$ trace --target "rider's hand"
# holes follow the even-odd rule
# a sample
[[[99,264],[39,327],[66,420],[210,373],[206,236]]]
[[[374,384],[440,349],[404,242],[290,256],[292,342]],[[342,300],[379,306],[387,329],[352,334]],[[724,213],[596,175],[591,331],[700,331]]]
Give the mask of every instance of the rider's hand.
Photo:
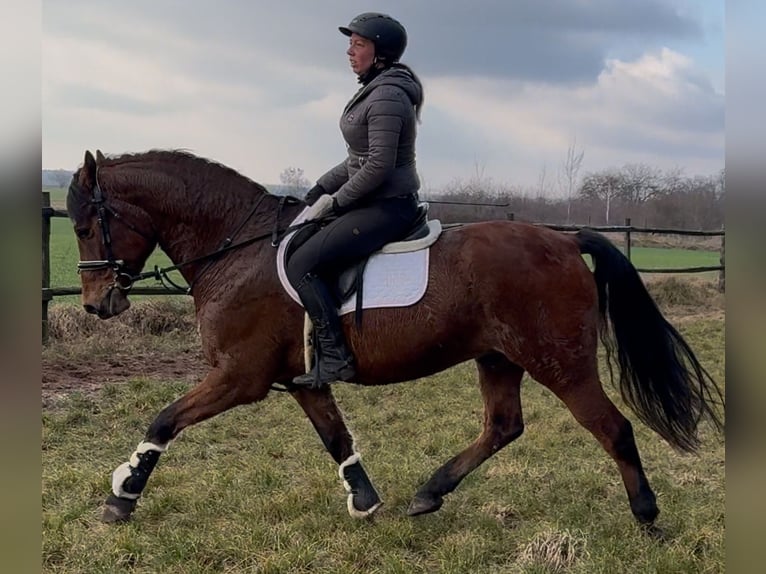
[[[333,197],[325,193],[325,195],[320,195],[315,203],[305,209],[305,216],[304,221],[319,220],[333,213]]]
[[[311,206],[316,202],[319,197],[327,193],[320,184],[315,185],[306,193],[305,200],[306,203]]]

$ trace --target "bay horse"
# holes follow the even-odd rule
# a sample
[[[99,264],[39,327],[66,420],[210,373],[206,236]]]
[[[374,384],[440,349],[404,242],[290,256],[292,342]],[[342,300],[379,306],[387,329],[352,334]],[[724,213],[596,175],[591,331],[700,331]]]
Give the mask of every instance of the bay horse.
[[[705,417],[722,431],[723,394],[679,333],[661,314],[629,260],[605,237],[588,229],[572,234],[520,222],[490,221],[448,228],[431,248],[427,290],[420,301],[407,307],[365,310],[363,330],[348,316],[343,317],[345,334],[357,362],[356,385],[381,385],[419,379],[471,359],[475,360],[485,413],[482,431],[476,440],[441,466],[416,492],[407,513],[414,516],[439,510],[445,498],[470,472],[522,434],[524,427],[519,390],[524,372],[551,390],[612,457],[621,475],[632,512],[639,523],[651,526],[659,511],[640,459],[631,425],[604,392],[597,369],[598,338],[606,347],[610,368],[616,362],[621,396],[638,417],[679,451],[693,452],[699,447],[698,424]],[[77,237],[84,309],[106,320],[128,309],[132,282],[153,274],[140,271],[157,245],[169,256],[191,288],[204,355],[211,369],[201,382],[159,413],[129,460],[115,469],[101,519],[108,523],[130,518],[161,454],[182,430],[232,408],[264,400],[275,383],[287,384],[304,369],[303,309],[288,296],[278,280],[272,239],[306,207],[301,201],[281,198],[230,168],[186,152],[155,150],[109,158],[88,151],[67,192],[67,208]],[[369,479],[329,385],[319,389],[295,388],[290,394],[304,410],[339,469],[351,516],[368,517],[380,507],[382,501]],[[592,257],[594,271],[590,270],[582,255]]]

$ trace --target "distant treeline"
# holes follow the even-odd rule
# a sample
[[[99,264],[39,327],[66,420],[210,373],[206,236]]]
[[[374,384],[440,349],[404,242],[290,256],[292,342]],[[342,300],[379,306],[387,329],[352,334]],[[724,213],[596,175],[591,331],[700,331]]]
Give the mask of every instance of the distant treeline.
[[[664,171],[642,164],[628,164],[620,168],[612,168],[553,184],[547,182],[542,173],[539,185],[533,188],[495,182],[490,178],[478,175],[466,180],[456,180],[438,190],[428,187],[421,190],[421,199],[430,202],[429,216],[444,223],[481,221],[491,219],[507,219],[511,213],[516,220],[555,224],[606,225],[620,225],[629,217],[634,226],[710,230],[720,229],[724,225],[725,169],[712,176],[685,176],[680,169]],[[302,197],[310,185],[302,169],[289,167],[280,176],[281,184],[265,185],[271,193]],[[68,185],[72,173],[65,170],[43,170],[43,185],[62,187]],[[486,204],[508,204],[500,207]]]
[[[627,165],[620,169],[612,169],[586,174],[572,189],[570,196],[562,195],[566,191],[545,189],[544,185],[537,189],[521,188],[495,183],[485,178],[477,178],[467,181],[456,181],[442,189],[421,190],[422,199],[430,201],[429,216],[444,222],[465,222],[507,218],[511,212],[516,220],[556,224],[607,225],[620,225],[629,217],[633,226],[712,230],[719,229],[724,225],[725,170],[713,176],[699,176],[685,177],[678,170],[667,172],[641,165]],[[502,207],[495,206],[440,204],[439,201],[473,204],[509,204]]]

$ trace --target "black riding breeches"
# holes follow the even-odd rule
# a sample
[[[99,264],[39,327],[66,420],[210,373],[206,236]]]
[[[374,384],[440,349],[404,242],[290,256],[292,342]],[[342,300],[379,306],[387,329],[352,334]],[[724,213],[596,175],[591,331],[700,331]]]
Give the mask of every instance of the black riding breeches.
[[[389,243],[403,237],[416,219],[418,202],[415,194],[401,197],[380,199],[345,213],[321,229],[295,250],[286,263],[286,273],[289,281],[295,287],[306,273],[314,273],[320,276],[339,273]]]

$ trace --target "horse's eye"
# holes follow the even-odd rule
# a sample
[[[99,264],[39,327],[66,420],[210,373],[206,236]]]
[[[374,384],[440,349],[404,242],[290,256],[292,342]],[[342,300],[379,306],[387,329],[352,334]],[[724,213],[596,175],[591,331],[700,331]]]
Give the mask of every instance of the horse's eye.
[[[77,237],[84,240],[90,238],[92,235],[92,230],[89,228],[81,228],[75,230]]]

